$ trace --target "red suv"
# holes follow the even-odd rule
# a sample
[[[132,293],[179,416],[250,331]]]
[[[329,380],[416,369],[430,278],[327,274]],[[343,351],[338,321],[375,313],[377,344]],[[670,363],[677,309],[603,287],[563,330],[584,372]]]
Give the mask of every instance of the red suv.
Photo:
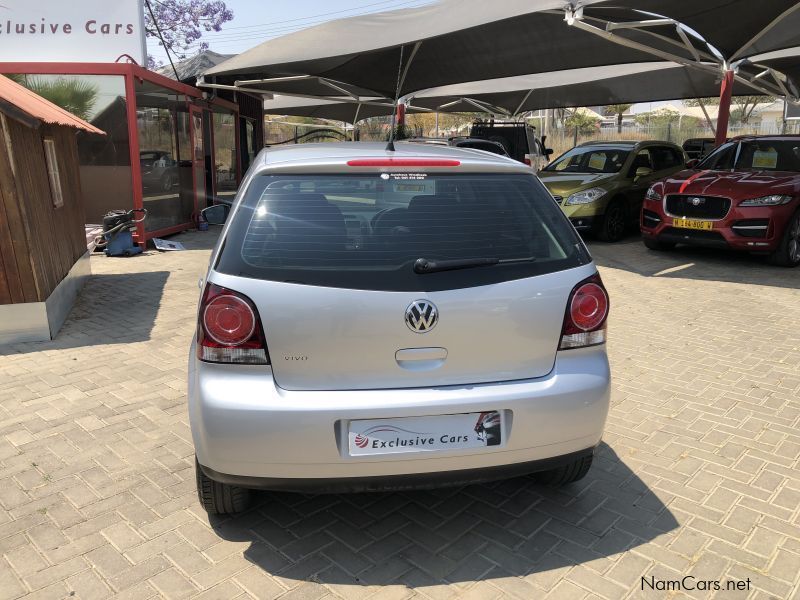
[[[735,137],[719,147],[691,169],[684,170],[653,184],[647,191],[641,214],[641,228],[644,244],[653,250],[670,250],[677,244],[685,244],[736,249],[768,254],[772,263],[792,267],[800,265],[800,136]]]

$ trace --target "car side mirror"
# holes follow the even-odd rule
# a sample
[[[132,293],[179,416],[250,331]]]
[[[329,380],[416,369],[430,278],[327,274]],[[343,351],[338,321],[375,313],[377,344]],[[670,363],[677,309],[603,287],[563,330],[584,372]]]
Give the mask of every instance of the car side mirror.
[[[691,169],[695,169],[696,167],[699,163],[699,159],[689,159],[691,160],[687,160],[685,164],[686,168]]]
[[[217,204],[201,210],[201,213],[206,222],[212,225],[220,225],[224,224],[230,211],[230,205],[226,204]]]
[[[549,157],[554,154],[554,150],[551,148],[545,148],[544,151],[544,155],[547,157]]]
[[[652,169],[648,167],[638,167],[635,172],[634,177],[634,182],[641,178],[649,175],[653,173]]]

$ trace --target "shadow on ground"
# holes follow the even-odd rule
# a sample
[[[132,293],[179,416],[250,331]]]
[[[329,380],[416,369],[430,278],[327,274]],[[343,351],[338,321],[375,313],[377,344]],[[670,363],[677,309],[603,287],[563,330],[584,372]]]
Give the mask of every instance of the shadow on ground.
[[[604,243],[587,236],[585,240],[597,265],[632,272],[647,277],[655,277],[739,283],[796,289],[800,286],[800,268],[788,268],[775,266],[768,263],[766,257],[743,252],[687,246],[678,246],[672,251],[655,251],[645,248],[639,235],[635,233],[616,243]]]
[[[0,356],[14,354],[109,344],[124,344],[149,340],[163,295],[165,285],[170,274],[169,270],[121,274],[95,274],[90,277],[80,294],[64,325],[54,340],[0,346]],[[137,260],[133,258],[108,260]]]
[[[666,507],[606,444],[601,444],[591,471],[583,481],[560,489],[543,488],[528,477],[486,484],[438,490],[391,493],[311,496],[285,493],[260,493],[261,503],[247,513],[231,518],[211,518],[211,526],[225,540],[251,542],[244,554],[253,563],[278,578],[354,586],[398,584],[412,588],[471,582],[475,580],[525,577],[618,554],[676,528],[679,524]],[[525,580],[514,579],[515,585],[529,586],[531,595],[538,590]]]

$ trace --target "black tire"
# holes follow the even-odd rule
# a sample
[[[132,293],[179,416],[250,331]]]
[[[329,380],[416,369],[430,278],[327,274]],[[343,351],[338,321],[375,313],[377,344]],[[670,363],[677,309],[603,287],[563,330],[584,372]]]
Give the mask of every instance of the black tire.
[[[237,487],[217,482],[205,476],[196,458],[195,463],[198,498],[205,511],[209,514],[232,514],[241,512],[247,509],[251,501],[251,490]]]
[[[769,262],[774,265],[788,267],[797,267],[800,263],[800,210],[797,210],[790,220],[780,244],[776,250],[769,257]]]
[[[601,218],[597,231],[598,237],[603,241],[611,243],[619,241],[625,237],[628,223],[625,205],[621,199],[615,199],[610,202]]]
[[[666,251],[673,250],[676,244],[675,243],[659,241],[655,239],[643,237],[642,240],[645,246],[649,249],[657,251]]]
[[[580,458],[573,462],[558,468],[534,474],[534,479],[539,483],[551,486],[561,486],[576,482],[585,477],[591,467],[593,460],[593,453]]]

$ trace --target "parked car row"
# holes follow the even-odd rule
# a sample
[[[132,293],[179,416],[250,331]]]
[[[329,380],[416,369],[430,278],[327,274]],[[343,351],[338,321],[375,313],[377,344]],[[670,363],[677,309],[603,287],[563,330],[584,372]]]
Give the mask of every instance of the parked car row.
[[[604,241],[613,242],[622,239],[631,224],[638,224],[646,247],[656,250],[669,250],[680,244],[743,250],[767,255],[773,264],[791,266],[800,265],[800,136],[746,136],[729,140],[700,160],[688,159],[682,147],[666,142],[591,142],[580,145],[564,153],[539,172],[539,176],[578,231],[594,232]],[[707,140],[688,140],[694,145]]]

